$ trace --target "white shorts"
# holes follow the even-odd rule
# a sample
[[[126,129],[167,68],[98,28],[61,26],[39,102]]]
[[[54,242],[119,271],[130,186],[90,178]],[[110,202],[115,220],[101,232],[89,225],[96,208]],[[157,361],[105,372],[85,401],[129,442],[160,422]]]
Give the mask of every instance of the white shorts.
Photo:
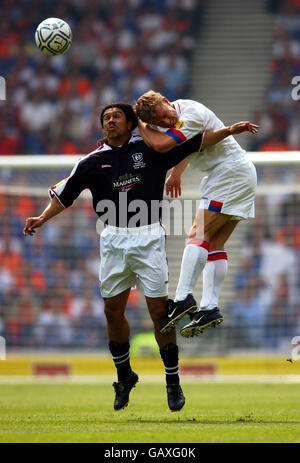
[[[224,214],[231,215],[233,220],[238,220],[251,218],[255,218],[255,210],[254,203],[257,181],[256,169],[251,161],[245,157],[245,158],[226,161],[218,165],[211,170],[208,176],[203,178],[200,187],[202,195],[199,208],[210,210]]]
[[[101,292],[103,298],[107,298],[115,296],[136,285],[138,279],[145,296],[153,298],[168,296],[168,268],[166,252],[166,238],[163,226],[158,223],[135,228],[120,228],[111,226],[107,226],[102,232],[100,238],[100,267],[99,276]]]

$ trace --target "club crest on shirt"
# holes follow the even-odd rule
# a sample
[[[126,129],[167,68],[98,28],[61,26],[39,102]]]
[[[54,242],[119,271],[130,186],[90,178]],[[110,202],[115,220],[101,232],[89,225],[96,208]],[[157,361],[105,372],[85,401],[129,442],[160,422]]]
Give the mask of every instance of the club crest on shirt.
[[[145,167],[146,164],[143,161],[143,153],[139,152],[132,155],[133,161],[133,168],[136,169],[142,168]]]
[[[180,120],[179,120],[175,126],[176,129],[179,130],[183,127],[184,123],[184,121]]]

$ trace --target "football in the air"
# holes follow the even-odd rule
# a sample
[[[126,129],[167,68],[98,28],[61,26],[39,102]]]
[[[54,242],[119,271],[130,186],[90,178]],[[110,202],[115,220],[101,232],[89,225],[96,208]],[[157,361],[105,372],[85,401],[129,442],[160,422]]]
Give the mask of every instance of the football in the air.
[[[36,44],[41,51],[45,54],[51,56],[55,55],[59,55],[66,52],[70,47],[72,40],[72,33],[70,27],[67,22],[61,19],[57,18],[48,18],[41,22],[38,26],[35,33],[35,40]]]

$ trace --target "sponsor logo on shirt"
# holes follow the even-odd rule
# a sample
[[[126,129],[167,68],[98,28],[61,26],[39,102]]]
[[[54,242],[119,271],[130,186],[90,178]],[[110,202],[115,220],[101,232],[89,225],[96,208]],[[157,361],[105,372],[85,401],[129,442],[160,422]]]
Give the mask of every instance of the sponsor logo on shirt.
[[[135,175],[131,174],[126,174],[121,176],[117,179],[112,181],[112,188],[115,190],[119,190],[128,191],[133,186],[141,182],[141,175],[139,174]]]
[[[132,155],[132,156],[134,163],[133,165],[134,169],[137,169],[145,167],[146,164],[143,161],[143,153],[139,152]]]

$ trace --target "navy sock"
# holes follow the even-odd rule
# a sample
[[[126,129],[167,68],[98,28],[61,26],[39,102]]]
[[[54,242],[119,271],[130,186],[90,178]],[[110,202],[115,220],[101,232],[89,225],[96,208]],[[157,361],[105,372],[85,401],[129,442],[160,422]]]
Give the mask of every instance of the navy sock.
[[[126,380],[129,376],[132,370],[130,364],[130,352],[129,354],[130,347],[129,340],[125,343],[121,344],[114,341],[109,341],[109,348],[115,365],[117,369],[118,381]]]
[[[179,376],[178,369],[179,371],[178,362],[179,364],[178,355],[179,350],[177,345],[173,343],[169,343],[160,350],[160,354],[163,361],[165,367],[166,381],[167,385],[178,385],[180,381]]]

